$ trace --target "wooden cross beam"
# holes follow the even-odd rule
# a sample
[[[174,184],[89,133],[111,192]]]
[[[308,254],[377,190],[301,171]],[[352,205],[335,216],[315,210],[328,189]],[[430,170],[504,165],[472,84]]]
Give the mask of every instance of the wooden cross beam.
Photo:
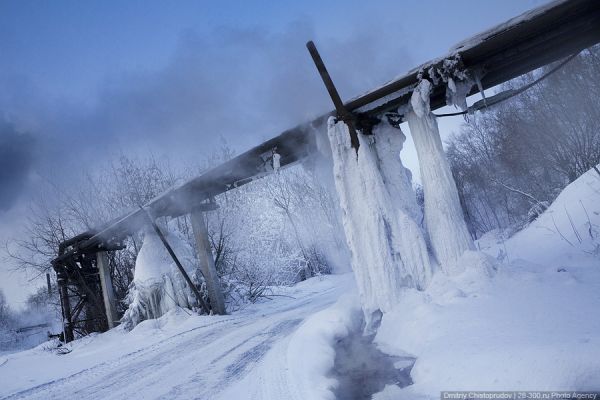
[[[210,314],[210,309],[202,297],[202,296],[192,281],[187,273],[162,232],[156,223],[147,210],[140,207],[144,212],[147,218],[147,220],[153,228],[156,233],[176,265],[178,269],[186,281],[188,285],[196,297],[199,303],[206,313],[206,314]]]
[[[359,141],[355,125],[356,117],[346,109],[332,80],[316,47],[312,41],[308,41],[306,46],[313,60],[326,88],[336,109],[336,115],[338,119],[344,121],[348,128],[350,135],[352,148],[353,147],[358,154]]]

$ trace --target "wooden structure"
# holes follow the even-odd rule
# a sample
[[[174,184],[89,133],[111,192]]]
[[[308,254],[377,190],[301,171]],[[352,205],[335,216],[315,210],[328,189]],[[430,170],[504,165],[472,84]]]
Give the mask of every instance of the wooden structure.
[[[470,89],[469,94],[492,87],[547,64],[571,55],[600,42],[600,0],[560,0],[535,9],[464,41],[444,56],[426,63],[368,93],[342,104],[338,109],[284,132],[225,163],[152,200],[141,209],[134,210],[107,224],[96,231],[84,233],[63,243],[53,265],[58,277],[65,323],[65,340],[73,339],[73,331],[81,326],[74,316],[79,312],[79,303],[71,305],[69,288],[77,287],[90,308],[107,313],[103,305],[111,301],[110,296],[101,302],[99,294],[111,292],[102,289],[109,284],[104,273],[101,281],[95,258],[96,253],[118,248],[121,241],[147,224],[146,210],[155,218],[167,216],[174,217],[192,213],[195,224],[194,232],[201,252],[200,258],[208,285],[213,285],[211,304],[214,312],[224,312],[222,301],[214,291],[218,289],[218,278],[209,270],[214,268],[214,261],[205,240],[206,234],[202,227],[201,212],[206,211],[211,198],[266,175],[265,162],[267,155],[277,148],[281,167],[289,166],[316,153],[316,136],[324,126],[328,117],[341,113],[351,113],[355,129],[365,132],[387,112],[394,112],[400,118],[420,77],[428,77],[429,71],[444,68],[448,59],[479,84]],[[446,105],[446,84],[434,81],[431,97],[431,108],[436,109]],[[99,316],[84,331],[107,329],[108,323]]]

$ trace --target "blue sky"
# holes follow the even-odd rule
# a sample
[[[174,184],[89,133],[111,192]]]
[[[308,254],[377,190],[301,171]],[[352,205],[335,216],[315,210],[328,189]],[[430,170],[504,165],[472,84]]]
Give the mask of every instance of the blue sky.
[[[180,1],[173,3],[154,1],[130,1],[126,2],[104,1],[0,1],[0,70],[4,76],[17,76],[31,81],[47,95],[83,98],[93,95],[108,76],[125,72],[150,71],[166,67],[184,36],[191,33],[214,38],[229,29],[254,29],[276,34],[286,32],[293,23],[307,23],[317,39],[328,42],[343,41],[373,27],[391,32],[389,37],[379,37],[376,46],[392,52],[395,45],[406,46],[412,59],[417,63],[438,55],[455,42],[541,3],[534,0],[503,0],[489,1],[465,0],[420,2],[422,1],[269,1],[222,1],[218,2],[196,1]],[[299,37],[300,42],[309,38]]]
[[[0,242],[16,237],[29,200],[35,195],[40,179],[61,183],[76,176],[84,159],[100,163],[115,154],[138,155],[150,151],[159,156],[189,161],[209,152],[223,136],[238,152],[332,108],[303,43],[311,39],[316,42],[344,99],[348,99],[390,79],[427,60],[444,54],[454,43],[541,4],[543,0],[365,1],[221,1],[217,2],[197,1],[0,1],[0,120],[23,132],[31,144],[0,161],[0,168],[11,173],[0,174],[6,182],[0,182],[0,201]],[[22,274],[9,274],[10,262],[0,263],[0,287],[14,304],[21,303],[34,284],[28,284]],[[403,156],[411,170],[418,166],[409,140]],[[440,123],[445,135],[458,127],[460,119]],[[13,137],[0,129],[0,146],[10,144]],[[65,147],[76,151],[64,152]]]

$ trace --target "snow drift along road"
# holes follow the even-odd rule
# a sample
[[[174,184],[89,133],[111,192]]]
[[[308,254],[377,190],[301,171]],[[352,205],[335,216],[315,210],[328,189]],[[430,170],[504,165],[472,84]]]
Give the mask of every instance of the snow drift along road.
[[[302,368],[302,362],[294,359],[299,352],[288,352],[288,345],[294,333],[307,317],[333,304],[341,293],[353,290],[353,279],[350,275],[316,277],[286,290],[283,294],[294,297],[275,297],[273,301],[255,305],[229,316],[188,316],[184,313],[171,312],[160,319],[144,321],[129,333],[119,329],[81,339],[72,343],[72,352],[66,355],[58,355],[40,346],[34,349],[0,358],[0,399],[56,399],[72,398],[93,399],[154,398],[177,399],[207,399],[230,398],[231,393],[243,393],[243,398],[270,399],[306,399],[307,386],[299,384],[297,368]]]

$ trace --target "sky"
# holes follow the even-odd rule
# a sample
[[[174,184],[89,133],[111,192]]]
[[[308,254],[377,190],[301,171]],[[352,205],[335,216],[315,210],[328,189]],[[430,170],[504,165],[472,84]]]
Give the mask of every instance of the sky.
[[[12,269],[13,265],[2,253],[5,242],[19,238],[30,200],[40,194],[41,181],[62,184],[76,181],[85,170],[102,167],[116,155],[138,156],[149,153],[178,162],[194,162],[214,149],[224,140],[239,153],[287,129],[333,108],[305,47],[306,40],[314,40],[344,100],[354,97],[430,59],[445,54],[453,44],[541,4],[544,0],[362,1],[171,1],[15,1],[0,0],[0,245],[0,287],[10,303],[17,308],[40,282]],[[416,173],[418,164],[409,135],[403,154],[404,162]],[[445,137],[459,128],[461,118],[440,120],[440,129]]]

